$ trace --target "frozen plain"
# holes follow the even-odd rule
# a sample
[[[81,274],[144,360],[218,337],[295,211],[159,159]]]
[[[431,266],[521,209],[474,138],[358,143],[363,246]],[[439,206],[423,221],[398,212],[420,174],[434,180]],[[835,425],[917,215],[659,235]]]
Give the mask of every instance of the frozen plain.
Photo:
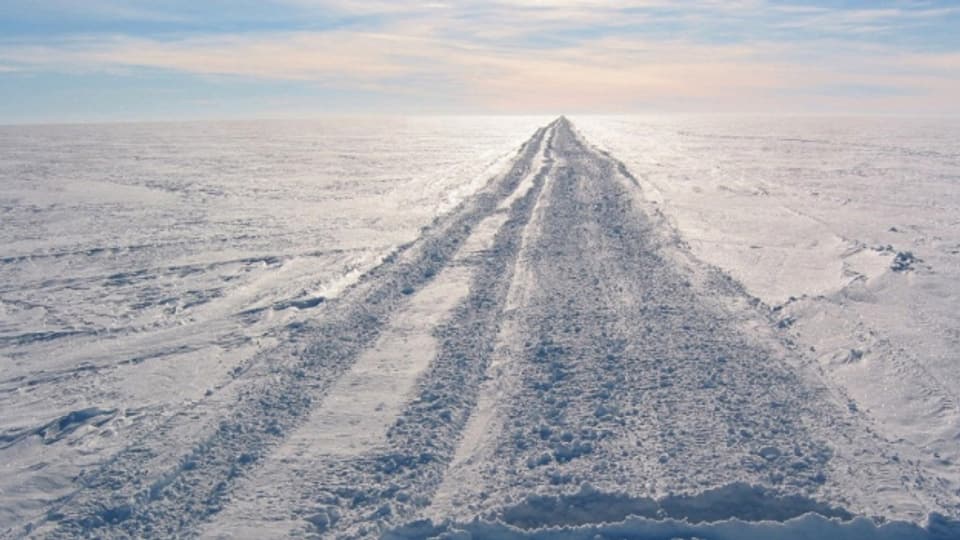
[[[51,128],[3,128],[3,141],[2,394],[0,528],[8,536],[398,537],[731,538],[826,534],[839,538],[952,538],[958,517],[956,313],[960,156],[957,124],[918,121],[584,117],[554,122],[549,119],[396,120],[385,123],[208,125]]]

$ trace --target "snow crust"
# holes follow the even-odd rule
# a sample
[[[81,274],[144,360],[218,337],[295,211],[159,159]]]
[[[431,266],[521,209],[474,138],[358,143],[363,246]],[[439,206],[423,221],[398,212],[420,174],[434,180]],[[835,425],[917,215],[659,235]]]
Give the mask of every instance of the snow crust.
[[[177,436],[187,441],[205,418],[217,416],[234,397],[233,380],[247,362],[289,338],[290,329],[302,324],[399,246],[416,238],[420,228],[479,189],[514,156],[516,150],[545,119],[515,118],[349,118],[318,121],[14,127],[0,127],[0,377],[0,532],[43,513],[49,503],[73,490],[73,478],[81,471],[103,463],[122,447],[164,422],[182,415],[184,426]]]
[[[587,485],[575,493],[558,497],[530,497],[493,515],[464,523],[421,521],[390,530],[382,537],[387,540],[407,540],[429,538],[448,540],[459,539],[513,540],[528,539],[555,540],[594,540],[598,539],[641,540],[715,539],[722,540],[806,540],[813,539],[850,540],[944,540],[954,538],[960,533],[957,523],[933,513],[924,524],[899,521],[881,522],[861,517],[853,517],[841,509],[832,508],[801,497],[782,497],[757,487],[740,483],[692,496],[677,496],[656,500],[601,492]]]
[[[431,538],[439,540],[521,540],[526,539],[549,540],[697,540],[707,538],[713,540],[802,540],[819,539],[844,540],[947,540],[956,538],[955,530],[941,530],[934,524],[930,527],[922,527],[912,523],[897,522],[880,524],[865,518],[858,518],[849,522],[826,518],[815,513],[782,521],[745,522],[737,519],[708,523],[692,524],[684,520],[632,517],[620,522],[564,527],[548,527],[529,530],[520,529],[498,522],[475,521],[468,524],[435,526],[423,524],[385,535],[387,540],[401,540]]]
[[[14,128],[0,129],[0,199],[7,252],[0,253],[0,537],[409,538],[957,538],[960,534],[954,349],[958,316],[947,304],[957,292],[955,196],[957,125],[912,122],[598,118],[568,119],[466,119]],[[876,226],[897,207],[897,223]]]
[[[905,439],[913,447],[907,457],[950,481],[950,490],[960,490],[960,335],[960,187],[960,121],[900,118],[584,117],[573,119],[588,140],[620,159],[641,184],[645,199],[656,203],[698,257],[730,274],[768,307],[776,329],[822,369],[824,379],[852,398],[852,405],[874,417],[877,429],[892,440]]]

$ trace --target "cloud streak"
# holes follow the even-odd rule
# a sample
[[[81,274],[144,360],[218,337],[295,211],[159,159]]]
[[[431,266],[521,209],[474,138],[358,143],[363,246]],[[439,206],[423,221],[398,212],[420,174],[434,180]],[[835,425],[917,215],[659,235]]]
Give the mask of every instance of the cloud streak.
[[[253,79],[296,81],[318,87],[420,96],[426,104],[432,100],[455,101],[475,111],[512,112],[596,111],[609,112],[662,109],[753,111],[917,111],[958,110],[952,96],[960,93],[960,46],[947,41],[934,47],[902,45],[920,40],[918,33],[899,34],[889,43],[892,30],[935,25],[958,14],[960,8],[932,6],[918,8],[844,9],[822,5],[783,5],[754,0],[731,2],[703,0],[683,4],[652,0],[623,7],[621,3],[601,0],[523,0],[516,2],[368,2],[280,0],[278,5],[308,17],[315,12],[362,22],[318,31],[307,26],[271,31],[170,33],[154,36],[117,33],[73,35],[66,33],[51,40],[9,39],[0,41],[0,61],[10,72],[109,72],[119,70],[169,70],[201,77],[230,75]],[[119,9],[114,1],[102,8]]]

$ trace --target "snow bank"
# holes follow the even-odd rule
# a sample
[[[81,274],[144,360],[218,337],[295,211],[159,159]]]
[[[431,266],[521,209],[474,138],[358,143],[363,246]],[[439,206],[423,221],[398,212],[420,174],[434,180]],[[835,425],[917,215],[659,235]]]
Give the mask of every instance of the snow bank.
[[[601,492],[585,485],[578,493],[559,497],[530,496],[515,506],[499,511],[494,515],[467,523],[420,521],[397,528],[383,535],[386,540],[406,540],[429,538],[456,540],[482,539],[487,540],[597,540],[601,539],[642,540],[706,539],[713,540],[801,540],[820,539],[843,540],[944,540],[960,538],[960,522],[950,520],[938,514],[931,514],[924,525],[901,521],[877,521],[862,517],[854,517],[843,509],[833,508],[801,496],[782,496],[764,488],[736,483],[692,496],[671,496],[658,500]]]
[[[922,527],[912,523],[894,522],[879,524],[863,517],[845,522],[811,513],[782,522],[765,521],[751,522],[736,519],[696,524],[681,520],[660,520],[638,517],[628,518],[622,522],[566,527],[553,527],[525,530],[498,522],[476,521],[468,524],[435,526],[426,521],[386,534],[384,538],[390,540],[433,538],[448,540],[518,540],[525,539],[548,540],[678,540],[682,539],[727,540],[804,540],[819,539],[844,540],[954,540],[960,532],[954,524],[947,523],[939,516],[933,515],[927,525]]]

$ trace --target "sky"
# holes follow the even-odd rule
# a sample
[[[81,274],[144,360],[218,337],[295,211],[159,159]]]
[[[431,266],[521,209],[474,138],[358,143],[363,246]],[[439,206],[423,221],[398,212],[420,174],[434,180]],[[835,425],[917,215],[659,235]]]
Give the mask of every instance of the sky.
[[[768,0],[609,1],[601,0],[429,1],[266,0],[4,0],[0,13],[0,123],[311,117],[328,114],[550,114],[699,113],[960,115],[960,1]]]

